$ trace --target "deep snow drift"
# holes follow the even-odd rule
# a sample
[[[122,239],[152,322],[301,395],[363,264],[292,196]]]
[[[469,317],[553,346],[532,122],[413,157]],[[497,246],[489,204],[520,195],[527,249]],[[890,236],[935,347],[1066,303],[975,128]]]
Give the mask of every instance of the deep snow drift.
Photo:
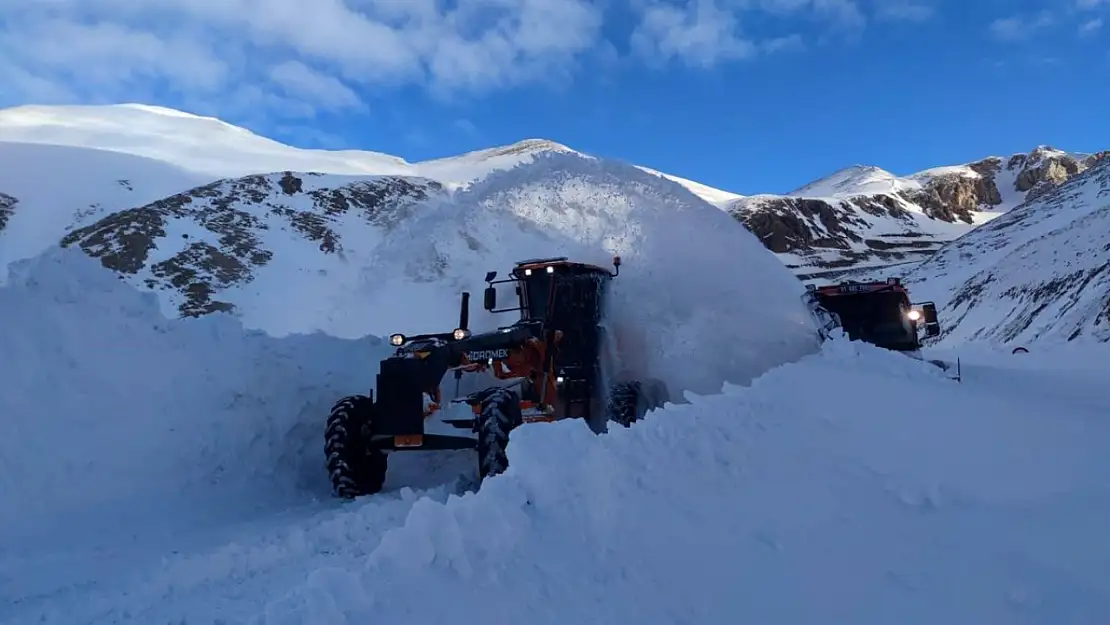
[[[0,622],[15,625],[200,622],[261,625],[305,623],[708,623],[1093,623],[1110,610],[1110,555],[1102,538],[1110,518],[1110,428],[1105,363],[1095,361],[1063,371],[1039,369],[1035,359],[965,358],[961,384],[927,364],[860,344],[832,341],[819,353],[769,372],[750,385],[653,412],[641,423],[597,437],[578,421],[525,425],[512,434],[509,471],[461,498],[444,488],[393,491],[347,504],[316,498],[326,486],[322,467],[313,467],[321,414],[335,394],[363,387],[360,371],[381,349],[374,341],[339,341],[318,335],[279,339],[241,332],[228,317],[168,322],[157,317],[155,305],[71,251],[19,267],[13,285],[0,291],[0,315],[16,322],[0,328],[0,352],[15,355],[0,373],[3,509],[0,531]]]
[[[1067,397],[1041,395],[1061,379],[1049,372],[1019,376],[998,367],[966,366],[963,385],[944,378],[936,368],[894,353],[839,341],[805,361],[774,370],[751,385],[654,413],[643,423],[596,438],[571,422],[525,427],[514,433],[508,473],[489,481],[477,495],[417,503],[403,527],[386,533],[377,549],[354,569],[322,556],[296,592],[269,602],[258,623],[368,622],[597,623],[1094,623],[1110,609],[1110,553],[1102,537],[1110,515],[1110,491],[1104,478],[1110,468],[1110,402],[1099,389],[1107,369],[1066,376],[1077,393]]]
[[[287,533],[291,519],[316,519],[325,532],[350,531],[369,549],[369,534],[402,521],[410,503],[396,493],[383,495],[367,527],[338,517],[322,458],[322,424],[333,402],[342,395],[365,391],[388,347],[373,336],[355,342],[314,334],[275,339],[260,332],[245,332],[237,321],[223,314],[195,320],[168,320],[161,315],[153,295],[137,292],[76,250],[55,250],[38,258],[13,264],[10,284],[0,288],[0,541],[0,622],[12,625],[44,610],[66,624],[100,622],[116,612],[118,600],[81,602],[82,617],[65,618],[65,593],[90,591],[156,564],[164,557],[215,547],[224,549],[225,575],[235,575],[234,558],[247,556],[230,542],[257,540],[267,532]],[[410,484],[437,498],[466,485],[475,469],[470,455],[416,453],[392,463],[388,489]],[[251,553],[274,567],[295,556],[295,550],[283,553]],[[197,573],[182,554],[174,584]],[[142,611],[145,590],[131,583],[132,596]],[[203,577],[212,574],[213,561],[199,565]],[[156,575],[140,581],[157,586],[165,580]]]
[[[96,506],[121,498],[145,498],[151,506],[166,505],[178,497],[265,493],[267,497],[295,501],[329,492],[321,467],[321,422],[337,396],[365,389],[388,346],[375,337],[350,342],[317,334],[276,339],[259,332],[246,333],[234,319],[221,315],[192,321],[168,320],[160,314],[153,296],[134,291],[77,251],[57,250],[36,259],[13,265],[12,283],[0,290],[0,415],[0,458],[5,463],[0,475],[0,528],[23,524],[31,527],[66,508]]]

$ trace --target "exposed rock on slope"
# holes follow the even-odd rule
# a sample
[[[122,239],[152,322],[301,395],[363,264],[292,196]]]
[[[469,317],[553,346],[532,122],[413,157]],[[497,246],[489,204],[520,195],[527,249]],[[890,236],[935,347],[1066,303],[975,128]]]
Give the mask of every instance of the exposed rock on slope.
[[[8,222],[14,213],[18,200],[14,197],[0,192],[0,233],[4,230]]]
[[[347,236],[364,245],[373,245],[373,230],[388,230],[407,216],[412,205],[442,191],[441,185],[431,181],[398,177],[351,178],[286,172],[217,181],[140,207],[116,212],[84,228],[74,230],[62,239],[62,246],[78,245],[108,268],[135,277],[150,288],[175,290],[179,295],[178,312],[185,316],[197,316],[215,311],[234,309],[233,304],[217,297],[223,291],[253,281],[256,269],[269,263],[275,254],[271,246],[278,241],[268,232],[283,231],[295,239],[316,245],[322,254],[343,255]]]
[[[1035,199],[1105,157],[1106,152],[1094,155],[1073,155],[1042,145],[1028,154],[1016,154],[1007,159],[992,157],[965,165],[931,169],[903,178],[875,167],[854,166],[803,187],[786,196],[758,195],[730,202],[726,209],[749,228],[800,277],[833,276],[846,271],[922,260],[945,243],[1025,201]]]
[[[140,206],[210,181],[163,162],[116,152],[67,146],[0,141],[0,190],[7,198],[0,197],[0,285],[7,283],[9,263],[34,257],[53,247],[66,232],[90,224],[114,211]]]
[[[1059,340],[1092,339],[1103,342],[1110,339],[1110,160],[1098,158],[1087,161],[1095,164],[1032,200],[949,244],[906,277],[916,294],[936,300],[942,311],[943,340],[950,342],[983,339],[1004,342],[1044,339]]]

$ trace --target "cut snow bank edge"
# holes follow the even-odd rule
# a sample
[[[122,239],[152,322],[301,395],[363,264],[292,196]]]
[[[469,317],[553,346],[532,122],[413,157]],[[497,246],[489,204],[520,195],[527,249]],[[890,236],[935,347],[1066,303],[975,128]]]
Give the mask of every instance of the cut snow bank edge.
[[[143,496],[153,505],[186,495],[242,494],[246,500],[296,501],[329,494],[321,454],[321,422],[338,396],[364,391],[388,346],[375,336],[352,342],[316,334],[275,339],[260,332],[245,332],[237,321],[223,314],[200,319],[168,320],[161,315],[154,294],[136,292],[78,250],[54,249],[38,258],[13,264],[10,285],[0,289],[0,415],[0,502],[0,528],[33,523],[69,507],[74,509]]]

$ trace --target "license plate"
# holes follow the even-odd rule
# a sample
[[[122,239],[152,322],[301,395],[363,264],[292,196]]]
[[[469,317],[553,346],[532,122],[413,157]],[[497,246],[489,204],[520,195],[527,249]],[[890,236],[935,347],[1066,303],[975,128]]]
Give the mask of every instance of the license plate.
[[[394,448],[409,448],[422,446],[423,442],[423,434],[416,434],[414,435],[400,435],[394,437]]]

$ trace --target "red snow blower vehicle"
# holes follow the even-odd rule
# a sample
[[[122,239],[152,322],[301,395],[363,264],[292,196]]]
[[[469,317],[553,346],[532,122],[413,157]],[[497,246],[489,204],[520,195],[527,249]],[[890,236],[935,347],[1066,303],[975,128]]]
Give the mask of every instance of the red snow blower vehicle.
[[[824,339],[834,327],[841,327],[851,340],[859,340],[892,350],[904,352],[917,352],[922,346],[922,339],[939,335],[941,331],[934,302],[911,303],[908,292],[897,277],[878,282],[860,282],[850,281],[819,287],[807,283],[804,298],[818,322]]]

